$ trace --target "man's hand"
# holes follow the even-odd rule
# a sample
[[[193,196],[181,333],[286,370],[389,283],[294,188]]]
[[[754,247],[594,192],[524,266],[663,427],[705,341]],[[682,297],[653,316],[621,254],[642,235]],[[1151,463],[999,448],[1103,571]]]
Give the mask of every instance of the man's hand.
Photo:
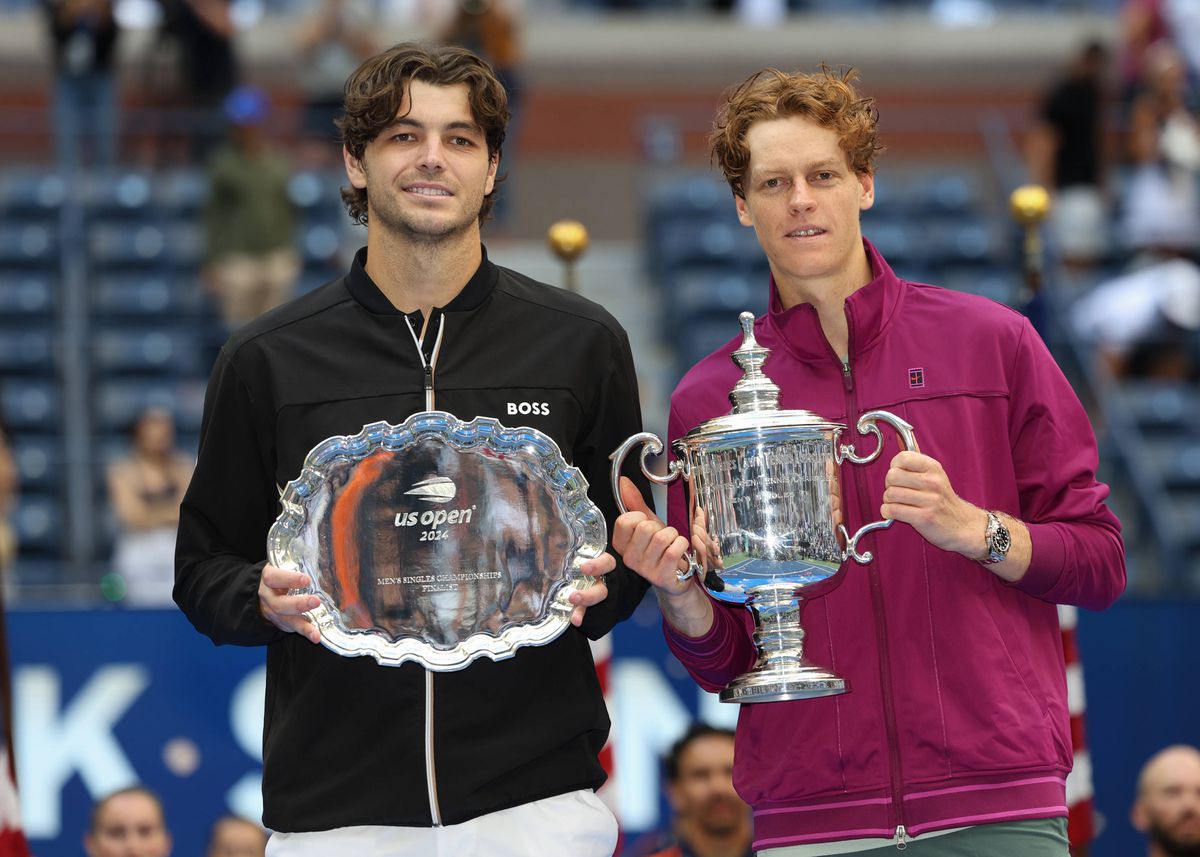
[[[677,572],[686,570],[689,566],[684,558],[689,543],[675,528],[666,526],[646,504],[639,490],[627,477],[620,477],[621,500],[629,511],[618,517],[613,530],[613,547],[621,556],[626,566],[638,573],[658,589],[670,594],[678,593],[690,586],[690,581],[680,581]]]
[[[977,560],[984,553],[984,534],[987,522],[985,511],[963,500],[955,493],[941,464],[934,458],[917,452],[902,451],[893,458],[886,479],[881,513],[884,518],[908,523],[929,543],[944,550],[953,551]]]
[[[987,555],[985,536],[988,520],[986,511],[962,499],[955,493],[941,464],[934,458],[912,451],[902,451],[894,457],[886,477],[884,499],[880,511],[884,518],[908,523],[929,543],[944,550],[956,552],[970,559],[979,560]],[[1002,519],[1010,531],[1011,545],[1006,560],[986,567],[1002,579],[1012,582],[1019,580],[1028,568],[1032,554],[1029,531],[1022,522],[1004,514]]]
[[[607,597],[608,591],[602,576],[615,569],[616,561],[614,557],[607,553],[603,553],[599,557],[584,562],[581,566],[581,570],[585,575],[598,579],[591,586],[585,589],[572,592],[568,599],[571,604],[575,605],[570,618],[571,623],[578,628],[581,624],[587,608],[598,604]]]
[[[627,566],[642,576],[654,586],[660,609],[669,623],[687,636],[701,637],[712,628],[714,617],[711,602],[694,578],[680,580],[677,573],[689,567],[684,555],[689,543],[675,528],[666,526],[650,509],[631,480],[621,477],[620,482],[621,499],[628,510],[617,519],[613,532],[613,546]],[[694,540],[700,562],[708,561],[709,539],[699,527]]]
[[[260,614],[283,631],[301,634],[314,643],[319,643],[321,638],[320,630],[304,615],[304,611],[311,610],[319,606],[320,602],[316,595],[288,595],[290,589],[309,587],[312,581],[304,573],[287,571],[268,564],[264,566],[258,589]]]

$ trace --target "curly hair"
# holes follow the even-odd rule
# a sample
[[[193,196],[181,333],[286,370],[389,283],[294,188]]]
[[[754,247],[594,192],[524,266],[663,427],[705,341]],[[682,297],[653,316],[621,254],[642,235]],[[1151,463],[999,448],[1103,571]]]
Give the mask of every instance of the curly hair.
[[[840,146],[855,173],[873,174],[876,155],[883,150],[877,139],[878,114],[873,98],[861,95],[852,84],[860,76],[853,68],[839,74],[823,64],[817,73],[785,73],[774,68],[761,70],[728,92],[717,114],[709,141],[712,161],[720,167],[734,194],[745,198],[743,182],[749,168],[750,152],[746,140],[747,131],[757,122],[796,116],[807,118],[837,133]]]
[[[472,52],[457,46],[446,46],[407,41],[365,60],[347,80],[344,89],[344,114],[336,122],[344,146],[351,155],[361,161],[368,144],[395,120],[409,82],[415,80],[438,86],[466,84],[472,116],[484,132],[489,158],[499,159],[510,115],[507,93],[490,66]],[[367,190],[351,186],[341,190],[350,218],[364,226],[368,220]],[[493,191],[484,198],[479,217],[480,223],[487,219],[495,203],[496,192],[503,177],[497,177]]]

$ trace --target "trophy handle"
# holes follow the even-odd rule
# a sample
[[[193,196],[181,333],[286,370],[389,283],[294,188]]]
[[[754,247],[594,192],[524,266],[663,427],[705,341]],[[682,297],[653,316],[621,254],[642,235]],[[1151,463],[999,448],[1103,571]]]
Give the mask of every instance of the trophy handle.
[[[629,511],[620,497],[619,482],[622,468],[627,457],[634,447],[644,443],[640,456],[640,468],[644,476],[656,484],[668,485],[685,474],[687,467],[685,460],[679,459],[669,463],[667,475],[661,476],[650,471],[646,458],[662,453],[663,443],[654,433],[642,432],[629,437],[609,456],[612,463],[610,474],[611,488],[619,511],[623,514]],[[685,552],[685,558],[688,562],[687,572],[675,572],[680,580],[689,579],[701,569],[693,550]]]
[[[876,422],[883,421],[896,430],[901,444],[904,450],[920,452],[914,433],[913,426],[906,421],[886,411],[877,410],[861,415],[856,427],[859,434],[874,434],[877,440],[877,447],[869,454],[862,457],[857,455],[852,444],[838,444],[835,436],[835,459],[839,465],[846,460],[859,465],[870,463],[877,459],[882,451],[884,440]],[[867,533],[890,527],[894,521],[889,519],[864,525],[851,537],[843,523],[837,528],[846,541],[846,546],[842,553],[842,561],[851,558],[862,565],[873,561],[873,555],[869,550],[860,554],[857,550],[857,542]]]

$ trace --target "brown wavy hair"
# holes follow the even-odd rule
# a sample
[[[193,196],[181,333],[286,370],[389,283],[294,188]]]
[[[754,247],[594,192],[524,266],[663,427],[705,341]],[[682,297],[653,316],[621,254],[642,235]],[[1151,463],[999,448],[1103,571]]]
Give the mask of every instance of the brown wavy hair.
[[[368,144],[395,120],[408,83],[414,80],[438,86],[467,85],[469,103],[473,119],[483,129],[489,158],[499,159],[509,119],[508,94],[490,66],[473,53],[461,47],[406,41],[364,61],[348,79],[344,89],[344,115],[336,121],[343,145],[352,156],[361,161]],[[341,194],[351,218],[364,226],[368,220],[367,190],[350,186],[342,189]],[[495,203],[496,192],[503,178],[498,176],[492,191],[484,198],[479,217],[480,223],[487,219]]]
[[[816,73],[785,73],[774,68],[762,69],[728,92],[718,112],[709,141],[712,161],[719,166],[735,195],[745,198],[743,182],[749,168],[750,152],[746,140],[747,131],[757,122],[796,116],[805,117],[837,133],[840,145],[853,171],[862,174],[874,174],[876,155],[883,150],[877,135],[878,114],[873,97],[862,96],[852,84],[860,75],[852,68],[839,74],[823,64]]]

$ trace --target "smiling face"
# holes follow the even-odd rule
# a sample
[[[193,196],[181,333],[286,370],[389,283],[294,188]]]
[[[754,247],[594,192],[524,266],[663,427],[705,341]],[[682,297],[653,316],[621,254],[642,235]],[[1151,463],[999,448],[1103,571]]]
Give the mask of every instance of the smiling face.
[[[745,196],[735,196],[739,219],[744,225],[753,227],[768,259],[786,307],[835,290],[847,295],[870,280],[870,268],[862,241],[859,214],[874,203],[873,175],[854,172],[840,146],[837,133],[800,115],[757,122],[748,129],[745,138],[750,157],[743,185]]]
[[[368,220],[371,228],[379,228],[411,240],[435,242],[478,231],[484,197],[494,189],[498,158],[489,157],[484,133],[472,115],[467,84],[440,86],[414,80],[409,83],[394,122],[367,144],[360,160],[344,150],[346,170],[353,187],[367,190]]]

